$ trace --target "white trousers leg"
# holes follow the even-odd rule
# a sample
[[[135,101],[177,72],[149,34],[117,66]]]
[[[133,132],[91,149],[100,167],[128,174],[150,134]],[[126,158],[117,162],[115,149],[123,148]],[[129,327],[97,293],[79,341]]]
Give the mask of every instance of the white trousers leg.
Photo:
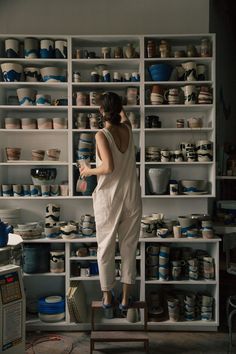
[[[118,227],[118,234],[120,251],[121,259],[121,282],[128,284],[134,284],[136,279],[136,251],[140,233],[141,214],[141,210],[137,209],[133,214],[127,214],[123,213],[123,216],[120,223]]]

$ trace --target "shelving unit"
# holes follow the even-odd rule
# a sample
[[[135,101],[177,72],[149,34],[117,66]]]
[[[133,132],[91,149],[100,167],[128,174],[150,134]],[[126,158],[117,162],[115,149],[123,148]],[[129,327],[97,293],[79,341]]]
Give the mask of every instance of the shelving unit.
[[[216,182],[215,167],[216,163],[215,142],[215,36],[211,34],[200,34],[196,35],[182,35],[86,36],[62,36],[68,45],[68,59],[27,59],[21,58],[11,59],[3,57],[3,47],[6,36],[0,36],[0,64],[5,62],[20,63],[25,67],[30,66],[42,67],[49,66],[59,66],[67,69],[67,82],[54,83],[40,82],[0,82],[0,184],[31,184],[30,169],[37,166],[57,167],[57,184],[67,180],[69,187],[69,196],[41,197],[0,197],[0,208],[21,208],[21,222],[43,220],[46,205],[51,202],[61,204],[61,220],[78,220],[82,214],[93,213],[91,196],[76,195],[74,191],[76,181],[74,152],[75,142],[81,132],[90,132],[95,134],[97,130],[77,129],[75,125],[75,116],[79,113],[98,113],[98,106],[77,106],[74,97],[75,92],[103,92],[108,90],[116,92],[124,98],[128,87],[135,87],[139,90],[137,105],[124,105],[125,112],[135,112],[140,122],[140,127],[133,130],[135,144],[140,151],[140,160],[136,164],[139,169],[143,203],[143,213],[147,215],[154,212],[163,212],[167,218],[175,218],[180,214],[207,213],[208,209],[208,199],[215,196]],[[147,300],[148,289],[158,286],[167,286],[188,289],[208,289],[215,298],[215,321],[187,321],[175,323],[169,321],[157,323],[149,322],[149,329],[200,330],[216,330],[219,323],[218,314],[219,305],[218,300],[218,239],[211,240],[169,239],[161,240],[152,238],[140,240],[140,256],[137,256],[140,272],[135,290],[142,300]],[[170,281],[165,283],[156,281],[145,281],[145,246],[146,242],[161,242],[189,246],[206,245],[217,263],[216,280],[207,281]],[[34,274],[25,276],[26,287],[33,297],[37,295],[37,277],[43,278],[44,288],[54,292],[58,291],[65,295],[71,280],[81,280],[85,285],[88,307],[91,300],[95,300],[100,296],[99,277],[84,278],[71,276],[71,262],[80,258],[69,255],[72,245],[76,243],[92,243],[97,241],[94,237],[67,241],[46,239],[27,241],[27,243],[49,243],[53,246],[58,245],[65,248],[65,273],[57,274]],[[199,195],[149,195],[145,189],[146,182],[145,169],[152,166],[168,166],[171,170],[171,179],[188,179],[192,178],[207,179],[210,183],[211,187],[207,194]],[[213,141],[213,162],[145,162],[145,146],[156,146],[175,150],[181,141],[194,141],[204,139]],[[174,104],[151,105],[147,93],[155,83],[165,88],[179,88],[186,85],[207,86],[211,87],[213,92],[213,104]],[[151,81],[148,72],[148,67],[155,63],[167,63],[175,67],[189,61],[206,65],[209,77],[204,81]],[[147,58],[146,49],[147,40],[153,39],[158,42],[163,39],[169,42],[174,50],[183,50],[189,44],[194,44],[199,51],[201,37],[210,39],[212,47],[212,57]],[[24,118],[59,117],[68,118],[68,129],[57,130],[53,129],[33,129],[27,130],[19,129],[5,130],[4,125],[4,117]],[[16,96],[16,89],[20,87],[34,88],[40,93],[50,94],[53,99],[64,98],[68,100],[68,106],[18,106],[14,99],[13,104],[9,104],[9,96]],[[140,82],[91,82],[90,73],[99,65],[106,65],[106,69],[111,73],[139,72]],[[35,318],[26,322],[29,329],[62,329],[75,328],[79,330],[89,329],[89,323],[71,323],[67,308],[65,321],[58,323],[44,323]],[[102,47],[120,47],[125,48],[128,43],[133,43],[137,57],[133,58],[100,58]],[[31,149],[38,148],[48,149],[56,147],[61,150],[60,160],[55,162],[47,161],[31,162]],[[188,119],[193,116],[202,117],[203,128],[176,128],[176,120],[180,118]],[[6,161],[4,147],[17,145],[22,148],[22,160],[14,162]],[[145,128],[145,119],[146,115],[159,115],[163,128]],[[108,322],[101,318],[100,325],[127,328],[134,326],[119,318]],[[88,58],[76,59],[75,54],[77,49],[95,52],[96,58]],[[81,82],[73,82],[74,71],[80,71]],[[14,36],[22,41],[28,36]],[[54,35],[52,39],[62,39]],[[42,36],[34,36],[40,40]]]

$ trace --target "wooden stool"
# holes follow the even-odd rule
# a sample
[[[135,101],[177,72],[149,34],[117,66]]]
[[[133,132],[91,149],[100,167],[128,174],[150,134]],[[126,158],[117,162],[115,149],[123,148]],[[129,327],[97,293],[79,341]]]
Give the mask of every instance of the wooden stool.
[[[132,308],[144,309],[144,331],[95,331],[95,324],[94,319],[95,311],[102,308],[102,301],[94,301],[92,302],[91,325],[91,330],[90,345],[90,354],[92,354],[95,349],[95,342],[143,342],[145,351],[148,354],[149,352],[149,339],[147,333],[147,307],[145,301],[137,301],[132,304]]]

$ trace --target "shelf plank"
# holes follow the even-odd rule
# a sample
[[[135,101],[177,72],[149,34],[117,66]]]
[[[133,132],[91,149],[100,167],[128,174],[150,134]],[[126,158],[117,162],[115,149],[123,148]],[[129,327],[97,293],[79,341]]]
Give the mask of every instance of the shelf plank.
[[[171,280],[167,281],[166,279],[165,281],[159,280],[145,280],[145,284],[157,284],[174,285],[172,284],[181,285],[215,285],[217,284],[216,280],[181,280],[177,281]]]
[[[155,237],[140,238],[139,241],[141,242],[145,242],[150,243],[148,242],[163,243],[204,243],[217,243],[221,241],[221,238],[217,237],[216,237],[212,239],[205,239],[198,237],[200,238],[190,238],[186,237],[178,238],[171,237],[167,238],[161,238],[154,236]]]

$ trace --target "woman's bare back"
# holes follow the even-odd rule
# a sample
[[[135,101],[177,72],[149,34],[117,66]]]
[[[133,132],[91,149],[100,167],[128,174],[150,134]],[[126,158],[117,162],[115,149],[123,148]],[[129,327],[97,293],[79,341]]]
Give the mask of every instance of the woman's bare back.
[[[108,128],[108,130],[111,134],[113,138],[117,148],[121,153],[125,153],[128,148],[129,144],[129,138],[130,140],[129,133],[129,128],[128,128],[126,123],[122,123],[118,125],[114,125]]]

